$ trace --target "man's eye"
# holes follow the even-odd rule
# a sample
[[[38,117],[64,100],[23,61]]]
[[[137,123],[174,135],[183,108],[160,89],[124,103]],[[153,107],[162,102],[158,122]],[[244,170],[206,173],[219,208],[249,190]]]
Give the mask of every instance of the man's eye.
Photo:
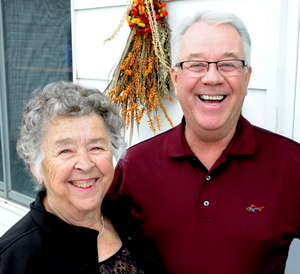
[[[232,63],[223,63],[219,65],[221,66],[219,67],[228,68],[235,68],[235,65]]]
[[[206,66],[206,64],[204,63],[191,63],[190,67],[198,67],[203,68],[201,67],[205,68]]]

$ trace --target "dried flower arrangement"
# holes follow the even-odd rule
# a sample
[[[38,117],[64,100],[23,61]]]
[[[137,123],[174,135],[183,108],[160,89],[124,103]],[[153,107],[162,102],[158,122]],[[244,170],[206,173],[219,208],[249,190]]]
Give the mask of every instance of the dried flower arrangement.
[[[121,58],[114,72],[112,79],[105,92],[109,96],[111,100],[117,103],[121,109],[123,117],[125,121],[126,129],[130,128],[130,144],[133,134],[134,124],[139,128],[141,120],[145,114],[148,118],[150,129],[156,134],[157,130],[161,130],[161,118],[159,112],[160,108],[171,127],[173,125],[172,121],[168,114],[165,106],[162,100],[174,101],[168,92],[173,89],[169,71],[171,59],[170,40],[170,29],[166,17],[168,13],[166,9],[166,3],[159,0],[154,1],[150,0],[133,0],[132,4],[127,13],[126,19],[131,29],[126,45]]]

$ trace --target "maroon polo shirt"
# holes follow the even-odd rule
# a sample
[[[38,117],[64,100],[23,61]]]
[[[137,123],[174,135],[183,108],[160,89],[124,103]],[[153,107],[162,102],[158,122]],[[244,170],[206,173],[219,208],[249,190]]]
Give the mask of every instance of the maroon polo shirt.
[[[125,161],[117,168],[115,180],[110,191],[111,196],[121,195],[130,205],[133,216],[140,221],[144,234],[153,239],[165,265],[170,273],[242,274],[284,273],[285,265],[291,241],[300,237],[300,145],[292,140],[254,126],[241,116],[233,139],[209,172],[191,151],[184,137],[184,121],[176,127],[130,148]]]

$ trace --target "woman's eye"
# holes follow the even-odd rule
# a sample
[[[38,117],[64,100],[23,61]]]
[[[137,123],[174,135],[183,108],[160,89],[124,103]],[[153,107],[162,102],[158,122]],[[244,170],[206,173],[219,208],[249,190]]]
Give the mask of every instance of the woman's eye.
[[[71,151],[67,149],[63,150],[59,153],[62,154],[67,153]]]
[[[92,150],[103,150],[103,148],[99,147],[93,147]]]

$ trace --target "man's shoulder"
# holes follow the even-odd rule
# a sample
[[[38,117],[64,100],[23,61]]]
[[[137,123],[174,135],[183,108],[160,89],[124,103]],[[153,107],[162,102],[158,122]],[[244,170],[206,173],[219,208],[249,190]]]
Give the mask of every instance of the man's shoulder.
[[[285,136],[271,131],[257,126],[253,126],[253,127],[255,134],[259,140],[263,140],[271,145],[272,145],[275,143],[277,144],[279,148],[282,148],[282,146],[286,147],[286,146],[294,148],[297,150],[299,149],[300,151],[300,143],[290,138]]]
[[[170,129],[154,136],[150,138],[140,142],[134,145],[129,148],[129,151],[137,151],[141,150],[145,151],[149,150],[150,151],[157,148],[157,149],[161,149],[162,146],[168,144],[168,142],[171,137],[174,133],[178,126]]]

